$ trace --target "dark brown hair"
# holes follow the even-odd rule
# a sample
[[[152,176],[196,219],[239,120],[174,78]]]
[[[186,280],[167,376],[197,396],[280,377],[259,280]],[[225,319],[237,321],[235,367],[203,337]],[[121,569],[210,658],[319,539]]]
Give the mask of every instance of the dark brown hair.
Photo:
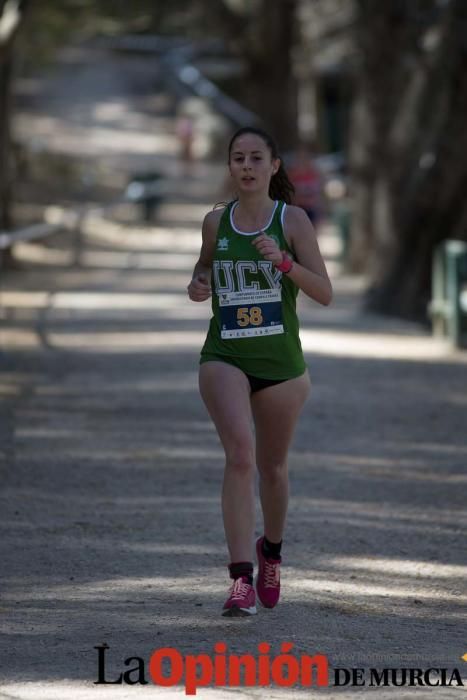
[[[276,173],[271,178],[269,188],[269,196],[274,200],[284,200],[287,204],[291,204],[292,196],[295,191],[294,187],[289,179],[281,160],[280,167]],[[272,160],[280,158],[277,146],[273,138],[266,132],[260,128],[256,127],[242,127],[232,136],[228,150],[228,162],[230,163],[231,152],[234,143],[237,138],[244,134],[253,134],[259,136],[270,150]]]

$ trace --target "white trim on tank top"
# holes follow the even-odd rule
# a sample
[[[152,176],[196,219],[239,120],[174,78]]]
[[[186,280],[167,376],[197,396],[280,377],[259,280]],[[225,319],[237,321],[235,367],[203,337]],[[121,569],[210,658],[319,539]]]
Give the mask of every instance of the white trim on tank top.
[[[284,231],[284,217],[287,204],[284,201],[284,205],[281,212],[281,223],[283,231]],[[285,234],[284,235],[285,237]]]
[[[230,217],[230,224],[234,231],[241,235],[250,236],[256,235],[262,231],[267,229],[271,226],[279,201],[277,200],[275,201],[275,205],[268,223],[263,229],[251,232],[245,232],[238,229],[235,225],[233,221],[233,214],[234,210],[238,204],[238,200],[231,206]]]

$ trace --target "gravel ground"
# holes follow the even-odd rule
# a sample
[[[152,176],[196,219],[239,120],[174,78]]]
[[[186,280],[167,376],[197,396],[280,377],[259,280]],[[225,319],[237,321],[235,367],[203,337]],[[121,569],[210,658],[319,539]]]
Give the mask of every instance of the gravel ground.
[[[190,173],[173,172],[180,193],[161,208],[157,226],[146,228],[91,211],[86,219],[78,261],[71,238],[64,233],[41,244],[23,244],[15,249],[20,268],[2,276],[3,333],[0,376],[1,408],[1,674],[0,699],[185,697],[182,683],[166,690],[154,685],[97,686],[97,645],[108,644],[106,673],[109,681],[128,669],[123,660],[137,656],[148,662],[153,650],[171,646],[183,654],[213,654],[214,643],[224,641],[230,654],[258,654],[258,643],[269,642],[273,659],[284,641],[293,643],[292,655],[325,654],[331,667],[365,668],[366,687],[319,688],[208,688],[199,690],[199,698],[347,697],[361,691],[379,698],[418,696],[452,697],[452,688],[368,687],[370,668],[458,668],[467,684],[465,614],[467,602],[465,532],[467,354],[449,352],[418,326],[361,312],[362,280],[339,275],[331,229],[323,229],[321,239],[335,286],[335,302],[326,310],[301,297],[302,338],[313,386],[290,453],[291,500],[284,552],[282,604],[249,620],[226,620],[219,615],[228,584],[220,505],[223,452],[197,391],[197,363],[209,316],[208,305],[190,303],[184,293],[199,247],[199,225],[220,176],[217,166],[199,165]]]

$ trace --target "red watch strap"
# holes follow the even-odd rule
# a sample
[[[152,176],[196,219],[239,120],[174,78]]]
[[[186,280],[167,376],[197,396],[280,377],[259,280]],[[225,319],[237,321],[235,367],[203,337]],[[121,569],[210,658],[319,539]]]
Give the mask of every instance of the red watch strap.
[[[275,265],[276,269],[283,273],[287,273],[290,272],[293,266],[293,261],[284,251],[282,254],[282,261],[279,265]]]

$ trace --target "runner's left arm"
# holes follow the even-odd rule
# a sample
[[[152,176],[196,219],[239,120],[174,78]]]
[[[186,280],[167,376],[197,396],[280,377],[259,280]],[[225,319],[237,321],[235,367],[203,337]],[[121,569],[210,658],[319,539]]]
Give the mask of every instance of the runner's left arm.
[[[284,233],[297,259],[293,264],[292,269],[286,273],[299,288],[308,296],[323,305],[329,305],[332,299],[332,287],[319,247],[315,231],[305,212],[299,207],[288,205],[286,209],[284,224]],[[283,257],[283,252],[274,240],[264,232],[251,242],[264,257],[275,265],[281,264]]]
[[[287,206],[285,214],[284,231],[297,258],[288,276],[305,294],[319,303],[326,306],[331,303],[333,292],[331,283],[319,247],[315,230],[304,211],[300,208],[293,206]]]

